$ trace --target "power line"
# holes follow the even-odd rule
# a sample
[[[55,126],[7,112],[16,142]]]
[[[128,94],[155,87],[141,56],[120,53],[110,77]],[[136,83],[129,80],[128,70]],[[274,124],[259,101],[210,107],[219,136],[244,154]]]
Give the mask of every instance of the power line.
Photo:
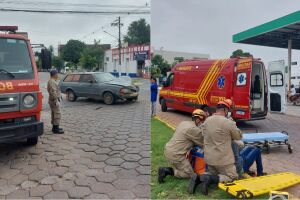
[[[123,10],[115,11],[92,11],[74,10],[41,10],[25,9],[21,9],[5,8],[1,8],[0,11],[7,12],[20,12],[33,13],[52,14],[94,14],[107,15],[126,14],[139,14],[150,14],[150,11],[146,10],[140,11]]]
[[[33,6],[40,5],[59,6],[64,6],[75,7],[79,6],[80,7],[94,7],[119,8],[138,8],[141,6],[135,5],[121,4],[115,5],[117,4],[80,4],[68,3],[52,2],[34,1],[0,1],[0,4],[5,4],[24,5],[35,5]],[[149,5],[147,2],[146,5],[143,7],[148,7]]]
[[[97,29],[91,33],[84,36],[83,35],[82,39],[88,38],[87,37],[92,35],[102,30],[105,31],[104,28],[107,26],[111,25],[111,23],[117,22],[117,20],[113,20],[115,21],[106,24],[101,27],[101,29]],[[138,11],[144,7],[144,6],[139,6],[137,10],[136,8],[134,11]],[[124,16],[126,15],[120,17],[124,18],[123,19],[123,20],[130,15]],[[147,1],[145,5],[147,8],[149,5]],[[125,35],[123,34],[122,34],[123,36]]]
[[[113,38],[118,39],[118,37],[113,35],[113,34],[110,33],[104,30],[103,32],[111,36],[111,37],[115,37]]]

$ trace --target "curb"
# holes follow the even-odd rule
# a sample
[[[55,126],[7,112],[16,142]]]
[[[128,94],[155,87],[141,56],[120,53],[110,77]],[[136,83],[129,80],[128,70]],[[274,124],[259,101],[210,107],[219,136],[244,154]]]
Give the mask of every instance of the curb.
[[[164,120],[161,118],[157,116],[155,116],[154,119],[156,119],[163,123],[174,131],[175,131],[176,128],[169,123],[165,120]]]

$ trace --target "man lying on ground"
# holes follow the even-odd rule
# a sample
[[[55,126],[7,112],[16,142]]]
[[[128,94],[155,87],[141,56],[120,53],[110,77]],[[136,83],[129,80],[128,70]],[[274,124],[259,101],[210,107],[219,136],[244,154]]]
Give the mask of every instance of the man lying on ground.
[[[267,174],[263,172],[263,166],[261,154],[261,149],[257,147],[253,146],[248,146],[244,147],[244,143],[240,140],[234,140],[232,144],[233,151],[235,156],[235,163],[238,175],[239,174],[240,175],[244,173],[251,175],[254,173],[250,171],[250,167],[254,164],[254,161],[256,163],[257,175],[258,176],[262,176]]]

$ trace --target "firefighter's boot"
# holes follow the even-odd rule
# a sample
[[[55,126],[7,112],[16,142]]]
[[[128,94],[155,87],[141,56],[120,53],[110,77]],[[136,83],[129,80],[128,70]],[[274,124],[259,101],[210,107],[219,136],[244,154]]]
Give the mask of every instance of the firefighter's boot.
[[[188,193],[193,194],[194,194],[196,187],[201,183],[200,178],[200,176],[195,173],[194,173],[191,178],[189,182],[188,191]]]
[[[52,132],[55,134],[63,134],[64,132],[64,130],[58,127],[60,126],[57,125],[53,125]]]
[[[218,184],[219,182],[219,176],[216,175],[204,174],[200,176],[201,186],[200,184],[201,189],[201,193],[204,195],[208,195],[208,188],[210,185],[211,184]]]
[[[164,183],[164,180],[167,175],[174,176],[174,172],[173,168],[169,167],[159,167],[158,172],[158,183]]]

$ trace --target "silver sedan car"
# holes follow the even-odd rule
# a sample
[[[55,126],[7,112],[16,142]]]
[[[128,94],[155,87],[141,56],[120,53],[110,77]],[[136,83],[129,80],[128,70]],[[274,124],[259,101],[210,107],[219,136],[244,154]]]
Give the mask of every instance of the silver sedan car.
[[[118,99],[130,101],[136,101],[138,98],[138,88],[131,83],[115,77],[111,73],[95,72],[89,72],[87,73],[74,73],[66,75],[59,83],[61,92],[67,95],[67,99],[70,101],[75,101],[79,97],[83,97],[95,99],[99,100],[103,100],[105,104],[114,104]]]

